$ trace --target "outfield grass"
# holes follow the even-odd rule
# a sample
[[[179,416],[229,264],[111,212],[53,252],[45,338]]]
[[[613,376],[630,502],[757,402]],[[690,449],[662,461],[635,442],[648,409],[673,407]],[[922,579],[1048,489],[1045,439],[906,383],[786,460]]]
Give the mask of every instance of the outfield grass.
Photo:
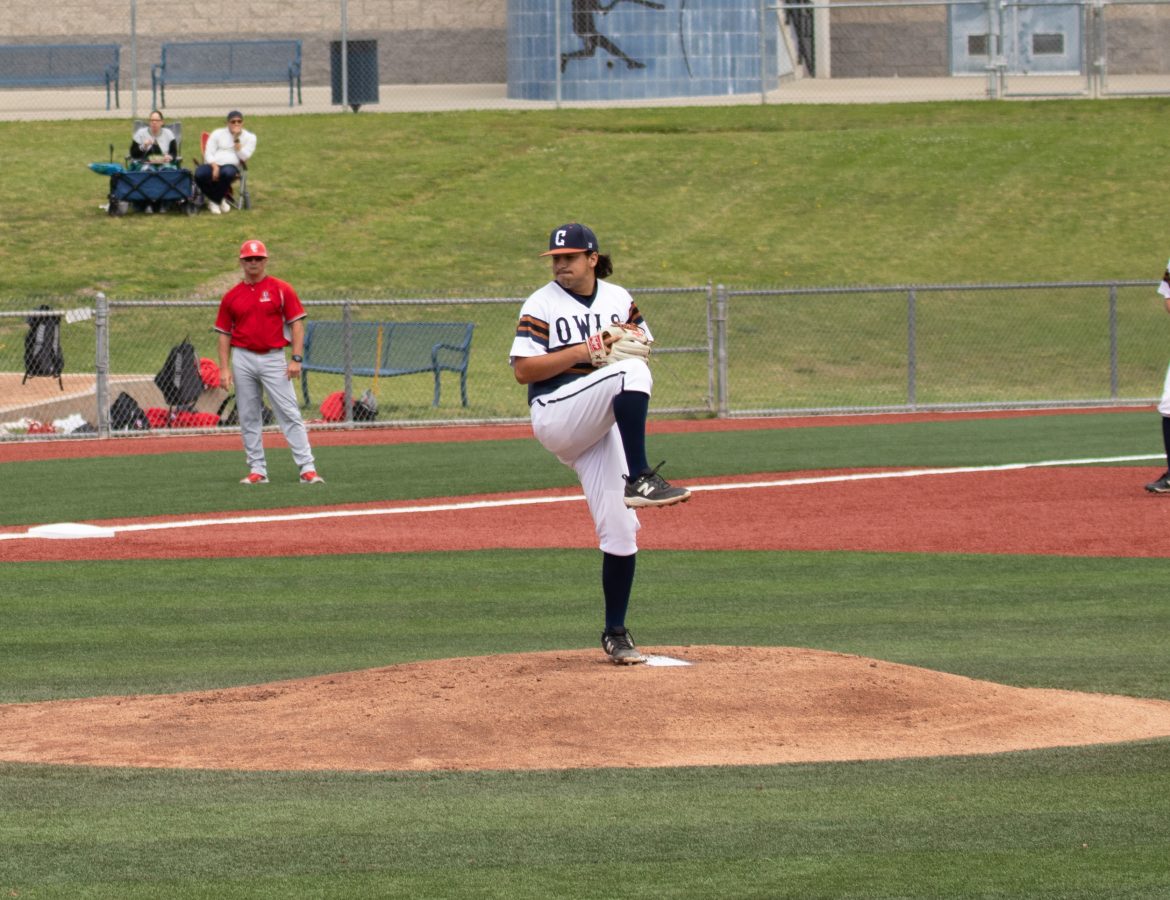
[[[0,765],[0,892],[21,897],[603,897],[959,897],[1146,898],[1170,894],[1170,739],[1128,744],[961,758],[782,766],[510,773],[246,773]],[[293,558],[9,564],[0,601],[0,700],[11,702],[89,695],[198,689],[448,656],[594,646],[600,609],[593,549]],[[865,655],[1005,683],[1170,699],[1165,653],[1167,560],[857,553],[653,553],[642,557],[630,623],[645,645],[687,643],[810,647]],[[1158,444],[1149,414],[1071,414],[1030,418],[655,436],[650,441],[685,476],[833,466],[974,464],[1140,453]],[[60,510],[93,492],[89,510],[171,512],[175,502],[212,509],[240,508],[234,479],[237,454],[216,453],[6,465],[5,514],[38,522],[31,480],[46,510]],[[564,482],[564,473],[521,441],[377,448],[327,448],[331,479],[316,501],[405,496],[510,487],[517,469],[535,486]],[[275,482],[265,505],[303,505],[307,493]],[[136,491],[97,488],[137,472]]]

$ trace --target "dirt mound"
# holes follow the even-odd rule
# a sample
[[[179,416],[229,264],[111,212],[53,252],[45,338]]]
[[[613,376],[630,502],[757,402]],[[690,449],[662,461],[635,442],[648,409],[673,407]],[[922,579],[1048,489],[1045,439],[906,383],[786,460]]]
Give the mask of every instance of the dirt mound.
[[[1016,688],[857,656],[794,648],[684,646],[654,648],[646,652],[692,665],[615,668],[596,650],[547,652],[422,662],[215,691],[0,705],[0,760],[41,763],[260,770],[387,770],[540,769],[761,764],[987,753],[1054,746],[1108,743],[1170,735],[1170,702],[1052,690]]]

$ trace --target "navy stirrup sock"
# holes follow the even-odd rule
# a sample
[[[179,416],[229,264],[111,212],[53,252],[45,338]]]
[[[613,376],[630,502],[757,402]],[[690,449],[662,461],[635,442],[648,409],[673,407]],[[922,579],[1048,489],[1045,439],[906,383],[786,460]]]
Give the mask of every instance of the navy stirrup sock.
[[[602,582],[605,604],[605,630],[609,631],[624,627],[626,614],[635,573],[636,554],[628,556],[618,556],[603,552]]]
[[[1167,471],[1170,472],[1170,417],[1163,416],[1162,419],[1162,431],[1164,446],[1167,457]]]
[[[649,394],[633,391],[622,391],[615,396],[612,404],[616,423],[621,436],[630,478],[635,478],[649,469],[645,446],[645,426],[650,398]]]

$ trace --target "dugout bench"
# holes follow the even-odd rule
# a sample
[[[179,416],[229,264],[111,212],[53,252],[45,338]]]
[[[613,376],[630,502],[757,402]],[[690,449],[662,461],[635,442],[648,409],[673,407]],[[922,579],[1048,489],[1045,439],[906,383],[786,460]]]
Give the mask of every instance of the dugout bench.
[[[104,86],[106,91],[106,110],[111,109],[111,88],[116,105],[120,108],[119,84],[120,72],[120,46],[115,44],[38,45],[0,45],[0,87],[73,87]]]
[[[162,44],[160,62],[151,68],[152,107],[158,109],[165,107],[165,91],[168,84],[270,83],[287,81],[289,88],[289,107],[294,106],[294,88],[296,101],[301,104],[301,70],[302,42],[298,40],[270,40],[240,41],[224,40],[201,42],[171,42]]]
[[[308,372],[387,377],[430,372],[434,379],[433,407],[440,405],[440,372],[446,371],[460,374],[461,404],[468,407],[467,374],[474,324],[465,322],[373,322],[307,321],[305,329],[301,383],[305,406],[311,405],[308,381]]]

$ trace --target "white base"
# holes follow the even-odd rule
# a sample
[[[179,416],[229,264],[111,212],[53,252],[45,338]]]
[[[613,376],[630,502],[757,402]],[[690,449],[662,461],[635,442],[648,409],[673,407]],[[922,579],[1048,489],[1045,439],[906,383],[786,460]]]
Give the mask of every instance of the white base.
[[[114,529],[105,527],[75,523],[56,523],[33,527],[28,530],[28,536],[53,539],[108,538],[113,538],[116,533]]]

